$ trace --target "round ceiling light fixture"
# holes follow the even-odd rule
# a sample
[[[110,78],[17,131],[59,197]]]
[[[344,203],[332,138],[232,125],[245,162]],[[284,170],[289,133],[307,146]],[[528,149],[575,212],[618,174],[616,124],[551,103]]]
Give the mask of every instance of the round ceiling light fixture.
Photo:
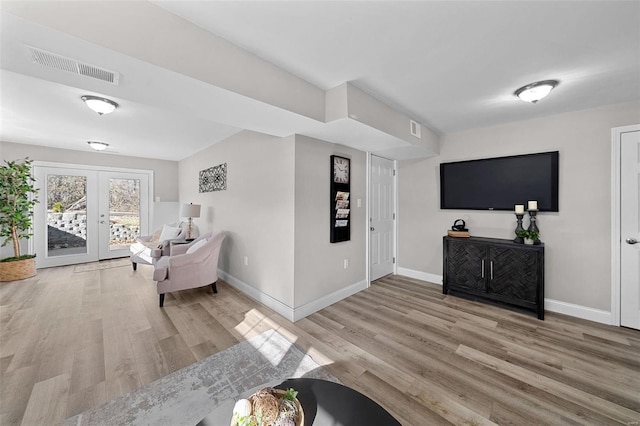
[[[546,80],[529,84],[518,89],[513,94],[525,102],[535,103],[549,94],[560,82],[556,80]]]
[[[109,147],[109,144],[103,142],[93,141],[89,141],[86,143],[88,143],[90,147],[97,151],[102,151]]]
[[[99,115],[108,114],[114,111],[119,105],[115,102],[105,98],[94,96],[86,95],[81,97],[81,98],[89,108],[99,114]]]

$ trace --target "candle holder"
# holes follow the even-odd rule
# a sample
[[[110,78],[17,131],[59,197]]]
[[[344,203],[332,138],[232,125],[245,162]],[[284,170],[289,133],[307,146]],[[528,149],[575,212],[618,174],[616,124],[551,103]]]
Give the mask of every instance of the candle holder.
[[[539,235],[539,229],[537,225],[536,216],[538,211],[536,208],[535,210],[531,209],[533,210],[528,210],[528,212],[530,216],[530,223],[528,229],[529,232],[535,232]],[[532,244],[537,245],[541,244],[541,241],[537,237]]]
[[[522,225],[522,221],[524,216],[524,213],[520,214],[521,213],[516,213],[515,215],[517,219],[517,225],[515,230],[516,236],[516,237],[513,241],[516,243],[520,244],[524,244],[524,240],[522,237],[518,236],[519,231],[524,231],[524,229]]]

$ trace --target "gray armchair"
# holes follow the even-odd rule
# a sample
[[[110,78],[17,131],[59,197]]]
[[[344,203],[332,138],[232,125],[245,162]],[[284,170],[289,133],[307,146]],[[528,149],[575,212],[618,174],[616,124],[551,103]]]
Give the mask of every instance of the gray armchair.
[[[161,240],[165,226],[155,231],[153,235],[145,236],[140,236],[136,238],[136,242],[130,245],[130,259],[132,263],[133,271],[137,270],[137,263],[153,265],[163,256],[170,254],[170,243],[172,239],[185,239],[187,235],[187,224],[183,222],[165,225],[175,228],[180,228],[179,233],[167,239]]]
[[[153,278],[156,283],[159,296],[159,306],[163,308],[164,298],[166,293],[207,286],[211,286],[213,293],[217,293],[216,283],[218,279],[217,271],[218,261],[222,242],[225,237],[224,231],[216,233],[208,233],[188,244],[179,245],[172,247],[170,256],[163,256],[155,263]]]

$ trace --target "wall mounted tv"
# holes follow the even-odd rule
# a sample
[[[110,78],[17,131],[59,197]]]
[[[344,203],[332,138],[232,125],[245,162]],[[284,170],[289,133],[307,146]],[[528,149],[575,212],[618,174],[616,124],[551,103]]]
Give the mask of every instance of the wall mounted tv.
[[[541,153],[446,163],[440,163],[440,187],[441,209],[500,210],[514,210],[514,204],[524,204],[526,209],[528,200],[536,200],[540,211],[558,212],[558,187],[559,151]]]

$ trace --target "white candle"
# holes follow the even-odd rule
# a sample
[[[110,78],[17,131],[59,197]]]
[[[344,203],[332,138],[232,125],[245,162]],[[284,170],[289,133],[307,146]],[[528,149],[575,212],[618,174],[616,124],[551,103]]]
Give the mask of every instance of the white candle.
[[[538,208],[538,206],[537,201],[528,201],[528,210],[537,210]]]
[[[515,214],[524,214],[524,205],[515,205]]]

